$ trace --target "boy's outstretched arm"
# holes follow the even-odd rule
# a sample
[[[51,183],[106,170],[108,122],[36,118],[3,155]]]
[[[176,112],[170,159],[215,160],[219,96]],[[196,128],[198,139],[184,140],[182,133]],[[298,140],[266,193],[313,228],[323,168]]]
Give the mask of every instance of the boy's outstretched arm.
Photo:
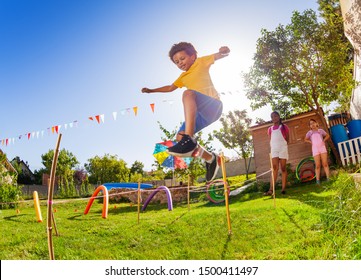
[[[224,57],[229,55],[230,51],[230,49],[226,46],[222,46],[219,50],[219,52],[214,54],[214,59],[217,60]]]
[[[169,85],[157,88],[151,89],[144,87],[146,88],[142,88],[142,93],[147,93],[162,92],[166,93],[167,92],[171,92],[177,89],[177,88],[174,84],[170,84],[172,85]]]

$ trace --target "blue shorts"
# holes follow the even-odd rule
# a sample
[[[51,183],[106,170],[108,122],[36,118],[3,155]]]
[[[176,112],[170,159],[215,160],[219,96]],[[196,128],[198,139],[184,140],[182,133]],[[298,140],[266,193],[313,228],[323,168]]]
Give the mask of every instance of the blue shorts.
[[[203,94],[196,91],[192,91],[196,94],[197,113],[196,114],[195,129],[194,133],[196,133],[219,119],[222,113],[223,109],[223,105],[221,101]],[[186,123],[184,122],[180,128],[178,132],[185,131],[185,127]]]

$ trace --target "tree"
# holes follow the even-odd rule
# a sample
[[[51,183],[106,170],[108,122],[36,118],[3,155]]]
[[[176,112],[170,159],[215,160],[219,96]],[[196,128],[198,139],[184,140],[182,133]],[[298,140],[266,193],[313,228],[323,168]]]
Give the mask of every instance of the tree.
[[[76,157],[69,151],[63,148],[59,153],[58,158],[57,166],[57,170],[56,174],[59,176],[63,175],[65,170],[72,169],[74,169],[79,162],[78,161]],[[42,163],[45,167],[46,171],[50,174],[52,164],[54,155],[54,150],[49,150],[49,151],[41,156],[42,160]]]
[[[16,176],[17,178],[16,172],[9,171],[6,167],[7,163],[6,155],[0,150],[0,209],[12,208],[16,206],[18,201],[21,199],[21,190],[20,186],[17,186],[16,181]]]
[[[325,20],[325,28],[332,30],[331,32],[334,32],[339,35],[342,42],[347,46],[345,56],[346,63],[353,63],[355,50],[349,40],[346,36],[344,28],[344,20],[343,18],[339,0],[318,0],[320,16]],[[350,106],[350,100],[349,95],[343,95],[339,97],[339,106],[334,110],[339,111],[345,111],[349,110]]]
[[[262,37],[257,40],[257,51],[254,57],[254,63],[249,72],[244,75],[244,79],[246,90],[246,96],[252,101],[251,105],[254,110],[270,103],[273,109],[282,108],[290,113],[296,113],[304,111],[313,111],[320,116],[324,127],[328,127],[323,114],[322,106],[328,105],[333,101],[337,101],[342,104],[348,103],[354,85],[352,75],[353,63],[349,61],[348,56],[350,44],[343,40],[343,36],[337,28],[330,28],[326,22],[319,23],[315,12],[311,10],[306,10],[302,14],[297,11],[293,13],[290,24],[285,26],[280,25],[273,31],[261,30]],[[339,157],[333,144],[331,145],[337,159]]]
[[[214,137],[218,139],[222,143],[224,147],[234,150],[240,157],[244,159],[244,164],[246,172],[246,177],[248,180],[248,172],[249,170],[247,162],[247,158],[251,161],[250,157],[253,151],[253,147],[250,133],[248,129],[251,124],[252,120],[247,115],[247,110],[234,110],[233,112],[229,111],[226,115],[222,114],[220,121],[222,125],[221,129],[217,131],[213,131]]]
[[[127,165],[124,160],[120,159],[115,155],[106,154],[102,157],[96,156],[90,159],[88,159],[88,163],[85,164],[85,168],[89,174],[89,182],[95,184],[100,184],[108,182],[128,182],[129,178],[129,174],[130,172],[126,165]]]
[[[59,190],[59,195],[66,197],[75,196],[76,192],[74,181],[74,170],[75,166],[79,163],[76,157],[69,151],[63,148],[58,154],[58,158],[56,172],[56,176],[58,180]],[[54,154],[54,150],[50,150],[41,156],[42,160],[42,163],[45,167],[46,173],[50,175]]]
[[[137,174],[135,173],[143,175],[144,173],[144,165],[143,163],[139,161],[135,161],[132,165],[130,169],[130,174]]]
[[[131,182],[135,182],[142,181],[144,174],[144,165],[143,163],[139,161],[135,161],[132,165],[129,172],[129,181]]]

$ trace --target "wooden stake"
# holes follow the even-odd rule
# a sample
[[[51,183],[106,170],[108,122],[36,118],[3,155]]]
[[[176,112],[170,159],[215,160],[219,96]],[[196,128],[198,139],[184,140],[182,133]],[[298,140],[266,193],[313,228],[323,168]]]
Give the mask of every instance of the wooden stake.
[[[188,207],[188,211],[190,211],[190,176],[188,173],[188,190],[187,197]]]
[[[54,190],[55,180],[56,169],[59,151],[60,142],[61,140],[62,134],[59,134],[54,152],[50,176],[50,179],[48,193],[48,197],[47,218],[47,223],[48,243],[48,247],[50,260],[54,260],[54,253],[52,235],[52,214],[53,194]]]
[[[58,236],[59,236],[59,235],[56,224],[54,214],[54,212],[52,212],[52,220],[54,227],[55,231],[55,235]]]
[[[228,187],[228,185],[226,179],[226,169],[225,167],[224,156],[222,152],[220,156],[221,162],[222,173],[224,185],[224,190],[226,209],[227,217],[228,229],[228,233],[229,235],[232,234],[231,225],[230,215],[229,206]]]
[[[273,171],[272,159],[271,152],[269,155],[270,160],[271,172],[271,179],[272,183],[271,181],[272,187],[272,194],[274,202],[274,208],[276,208],[276,199],[275,186],[274,179],[275,179]]]
[[[140,221],[140,183],[138,180],[138,189],[137,196],[138,210],[137,209],[138,213],[138,218],[137,220],[139,225]]]

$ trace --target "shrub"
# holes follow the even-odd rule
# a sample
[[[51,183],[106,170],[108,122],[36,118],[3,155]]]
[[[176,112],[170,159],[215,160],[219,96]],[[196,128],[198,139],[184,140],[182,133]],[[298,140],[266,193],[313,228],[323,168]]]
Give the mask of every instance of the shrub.
[[[336,248],[337,255],[337,259],[360,259],[361,255],[360,251],[361,245],[361,191],[356,188],[353,178],[348,174],[341,171],[336,181],[331,186],[336,190],[336,194],[334,198],[328,206],[322,217],[326,233],[329,233],[329,237]],[[347,255],[351,253],[353,255]]]
[[[12,184],[4,183],[5,184],[0,184],[0,205],[1,209],[14,208],[17,204],[20,198],[21,192],[21,188],[18,186]]]

